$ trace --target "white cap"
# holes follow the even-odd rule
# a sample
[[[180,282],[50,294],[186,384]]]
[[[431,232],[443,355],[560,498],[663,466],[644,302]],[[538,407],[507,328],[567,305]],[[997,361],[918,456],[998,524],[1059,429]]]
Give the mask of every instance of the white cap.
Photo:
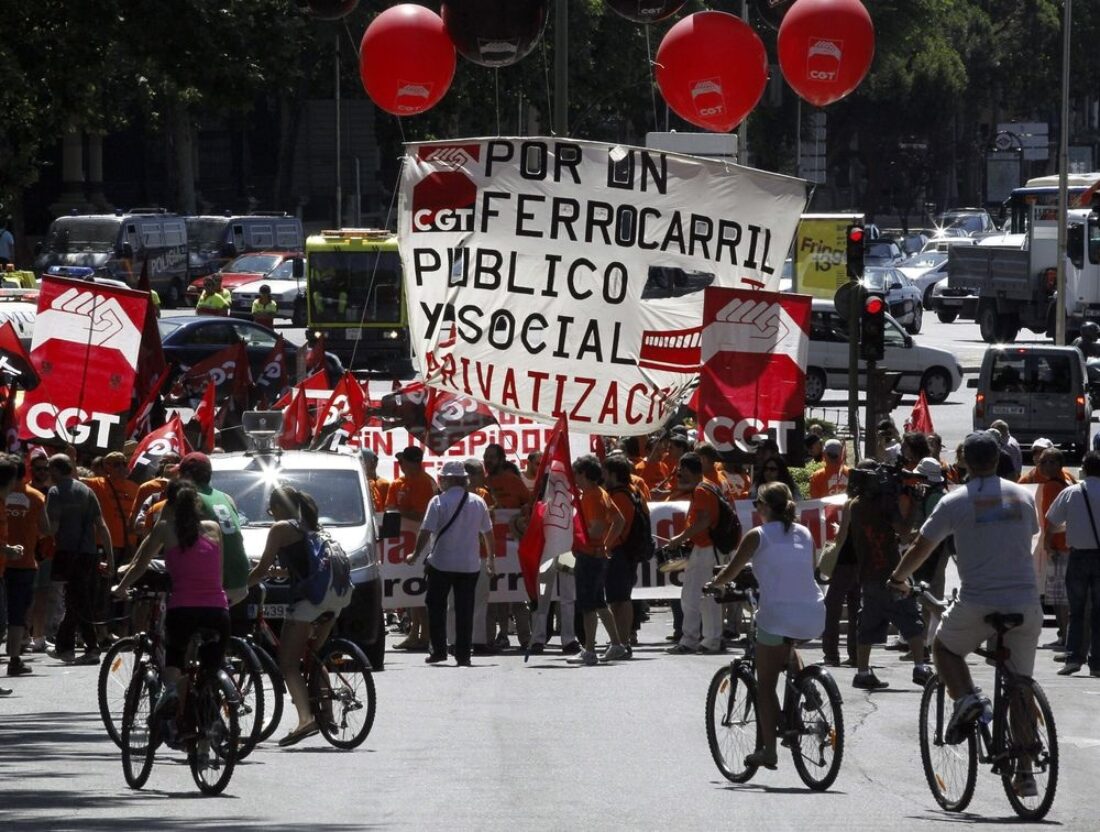
[[[921,475],[930,483],[940,483],[944,480],[942,467],[938,459],[928,457],[920,460],[916,467],[915,472]]]
[[[459,461],[448,461],[442,466],[441,476],[445,477],[467,479],[467,473],[463,462]]]
[[[1033,453],[1042,451],[1054,447],[1054,443],[1049,438],[1041,437],[1034,440],[1032,444],[1032,449]]]

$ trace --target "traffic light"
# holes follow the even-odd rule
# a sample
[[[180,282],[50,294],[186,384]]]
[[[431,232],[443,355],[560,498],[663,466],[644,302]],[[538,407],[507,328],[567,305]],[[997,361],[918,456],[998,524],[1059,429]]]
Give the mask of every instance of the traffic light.
[[[886,303],[884,295],[876,292],[869,292],[864,295],[860,321],[860,354],[863,359],[869,361],[878,361],[884,358],[884,342]]]
[[[854,224],[847,227],[846,259],[846,268],[847,276],[854,281],[862,279],[864,272],[864,248],[865,230],[863,226]]]

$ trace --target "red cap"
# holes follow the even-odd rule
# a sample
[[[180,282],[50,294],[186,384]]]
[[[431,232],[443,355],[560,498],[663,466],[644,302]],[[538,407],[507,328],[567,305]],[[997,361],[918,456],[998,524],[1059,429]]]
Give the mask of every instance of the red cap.
[[[209,457],[205,454],[201,452],[192,452],[185,455],[181,460],[178,467],[181,472],[185,471],[190,468],[204,468],[208,470],[212,469],[211,463]]]

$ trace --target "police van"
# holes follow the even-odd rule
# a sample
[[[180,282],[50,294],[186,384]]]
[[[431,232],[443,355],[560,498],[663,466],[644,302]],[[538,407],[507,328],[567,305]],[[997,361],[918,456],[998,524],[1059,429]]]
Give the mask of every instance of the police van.
[[[228,212],[223,215],[190,216],[186,218],[189,268],[192,281],[217,271],[232,259],[243,253],[258,251],[301,251],[305,242],[301,221],[296,217],[283,212],[259,212],[247,215],[234,215]]]
[[[56,219],[51,225],[45,240],[35,247],[34,272],[40,276],[52,266],[71,266],[92,268],[95,277],[119,280],[132,287],[136,286],[147,263],[151,288],[157,291],[165,305],[172,306],[182,295],[188,277],[187,232],[184,218],[160,208],[136,208],[128,212],[119,211],[114,214],[67,215]]]

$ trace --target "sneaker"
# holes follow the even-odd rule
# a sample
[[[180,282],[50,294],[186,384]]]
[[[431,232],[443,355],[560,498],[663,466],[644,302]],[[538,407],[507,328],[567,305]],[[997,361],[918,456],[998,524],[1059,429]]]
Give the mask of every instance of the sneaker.
[[[542,643],[536,643],[531,644],[527,652],[531,655],[540,655],[544,653],[545,649],[545,645]]]
[[[1062,663],[1067,662],[1068,654],[1062,653],[1063,654],[1058,654],[1053,657],[1053,661],[1057,663]]]
[[[600,661],[605,662],[617,661],[630,658],[630,654],[628,650],[625,646],[612,644],[605,650],[604,654],[600,657]]]
[[[944,742],[951,745],[960,744],[969,734],[974,722],[986,709],[991,707],[988,699],[981,695],[980,691],[975,691],[965,695],[956,700],[950,719],[944,731]]]
[[[857,672],[853,680],[852,685],[854,688],[866,690],[881,690],[889,687],[889,683],[883,681],[877,678],[873,671],[869,671],[863,672]]]
[[[597,666],[599,663],[599,658],[597,654],[594,650],[590,651],[587,650],[582,652],[581,656],[582,662],[584,666]]]
[[[1064,650],[1066,646],[1065,640],[1060,639],[1055,640],[1042,645],[1042,649],[1047,649]]]
[[[682,633],[675,631],[673,633],[665,637],[665,640],[671,642],[679,642],[682,637]]]
[[[1080,663],[1067,660],[1062,668],[1057,671],[1058,675],[1066,676],[1074,674],[1082,669],[1082,664]]]
[[[88,651],[79,656],[74,659],[73,664],[82,666],[95,665],[99,665],[101,657],[99,651]]]
[[[666,653],[674,655],[684,655],[697,653],[695,649],[679,643],[666,649]]]
[[[935,676],[935,672],[929,665],[921,663],[914,666],[912,677],[913,683],[921,687],[925,686],[929,680]]]
[[[34,671],[17,657],[16,658],[12,658],[8,666],[7,673],[8,676],[18,676],[31,674]]]
[[[576,641],[572,641],[562,647],[562,655],[575,655],[581,653],[582,651],[581,645]]]
[[[1013,789],[1018,797],[1038,797],[1038,788],[1034,777],[1031,772],[1021,772],[1016,774],[1013,780]]]
[[[425,664],[435,664],[447,661],[449,656],[445,653],[441,654],[433,653],[428,655],[425,659]]]
[[[46,651],[49,657],[65,663],[70,664],[74,662],[76,657],[74,650],[68,650],[60,651],[55,648]]]

